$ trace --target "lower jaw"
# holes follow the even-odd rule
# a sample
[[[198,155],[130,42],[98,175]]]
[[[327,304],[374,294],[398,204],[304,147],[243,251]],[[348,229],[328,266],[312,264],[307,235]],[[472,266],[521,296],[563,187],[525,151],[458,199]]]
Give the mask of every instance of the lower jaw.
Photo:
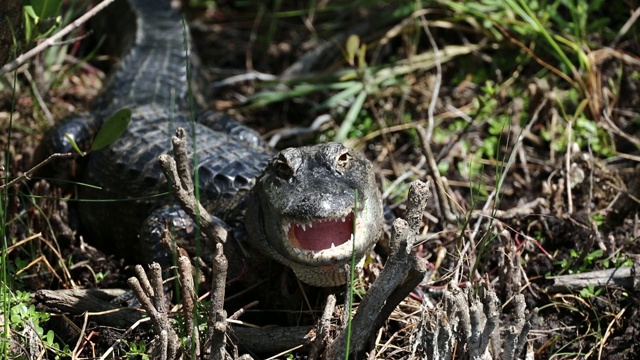
[[[319,287],[331,287],[343,285],[350,281],[350,263],[348,262],[321,266],[293,264],[289,264],[298,279],[307,284]],[[355,274],[359,274],[362,270],[364,262],[364,255],[356,262]]]

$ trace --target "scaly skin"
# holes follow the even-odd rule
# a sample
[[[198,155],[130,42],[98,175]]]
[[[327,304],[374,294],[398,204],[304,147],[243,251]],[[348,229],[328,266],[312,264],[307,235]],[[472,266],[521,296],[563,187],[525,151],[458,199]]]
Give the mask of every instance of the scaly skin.
[[[171,151],[171,137],[176,127],[186,128],[197,146],[189,145],[197,154],[201,203],[240,237],[248,233],[248,241],[254,249],[292,268],[301,281],[318,286],[335,286],[346,282],[345,266],[351,261],[353,247],[358,261],[372,248],[380,234],[383,221],[380,195],[377,189],[371,163],[361,155],[336,143],[284,150],[275,156],[255,132],[220,114],[208,111],[198,111],[191,122],[186,66],[192,59],[183,29],[181,17],[163,0],[129,0],[111,5],[117,13],[132,14],[136,26],[124,30],[122,56],[90,115],[75,115],[51,132],[42,147],[44,153],[67,151],[70,147],[63,134],[70,133],[79,143],[86,143],[110,115],[122,108],[132,109],[132,117],[129,127],[121,137],[105,149],[91,153],[82,172],[81,182],[100,187],[80,187],[79,217],[86,238],[110,251],[134,261],[147,262],[165,257],[158,243],[164,224],[188,223],[190,219],[174,218],[183,213],[170,207],[173,202],[170,194],[161,195],[168,187],[157,162],[158,155]],[[354,220],[356,224],[355,241],[349,240]],[[356,191],[358,195],[358,209],[354,212]],[[312,228],[302,232],[302,224]]]

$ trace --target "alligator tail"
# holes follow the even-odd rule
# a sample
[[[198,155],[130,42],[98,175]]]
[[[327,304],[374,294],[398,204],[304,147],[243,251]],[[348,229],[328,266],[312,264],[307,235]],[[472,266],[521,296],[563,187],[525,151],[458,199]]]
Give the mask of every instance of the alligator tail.
[[[166,108],[174,108],[176,111],[186,109],[188,102],[188,89],[187,66],[191,60],[191,45],[188,31],[184,25],[180,13],[171,7],[168,0],[121,0],[111,5],[108,12],[101,21],[108,23],[98,25],[105,28],[105,34],[113,34],[115,28],[116,36],[112,35],[106,40],[116,45],[121,61],[116,65],[95,107],[112,112],[124,107],[139,105],[157,104]]]

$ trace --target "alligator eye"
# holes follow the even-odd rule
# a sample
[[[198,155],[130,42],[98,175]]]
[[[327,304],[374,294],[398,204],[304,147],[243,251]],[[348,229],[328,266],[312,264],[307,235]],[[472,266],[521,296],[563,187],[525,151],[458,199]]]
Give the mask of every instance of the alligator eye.
[[[293,175],[294,171],[286,159],[282,156],[281,156],[273,162],[273,170],[276,176],[280,178],[285,180],[289,180]]]
[[[341,168],[345,168],[348,164],[352,156],[349,153],[349,149],[344,149],[337,159],[337,166]]]

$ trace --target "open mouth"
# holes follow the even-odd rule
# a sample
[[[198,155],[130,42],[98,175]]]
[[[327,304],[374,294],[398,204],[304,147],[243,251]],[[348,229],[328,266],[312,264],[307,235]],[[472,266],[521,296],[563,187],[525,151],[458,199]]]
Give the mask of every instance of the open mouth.
[[[346,243],[350,240],[353,232],[353,226],[355,217],[353,211],[344,217],[336,219],[325,219],[303,224],[291,223],[285,225],[285,229],[288,234],[290,243],[296,248],[309,251],[320,251],[334,248]]]

